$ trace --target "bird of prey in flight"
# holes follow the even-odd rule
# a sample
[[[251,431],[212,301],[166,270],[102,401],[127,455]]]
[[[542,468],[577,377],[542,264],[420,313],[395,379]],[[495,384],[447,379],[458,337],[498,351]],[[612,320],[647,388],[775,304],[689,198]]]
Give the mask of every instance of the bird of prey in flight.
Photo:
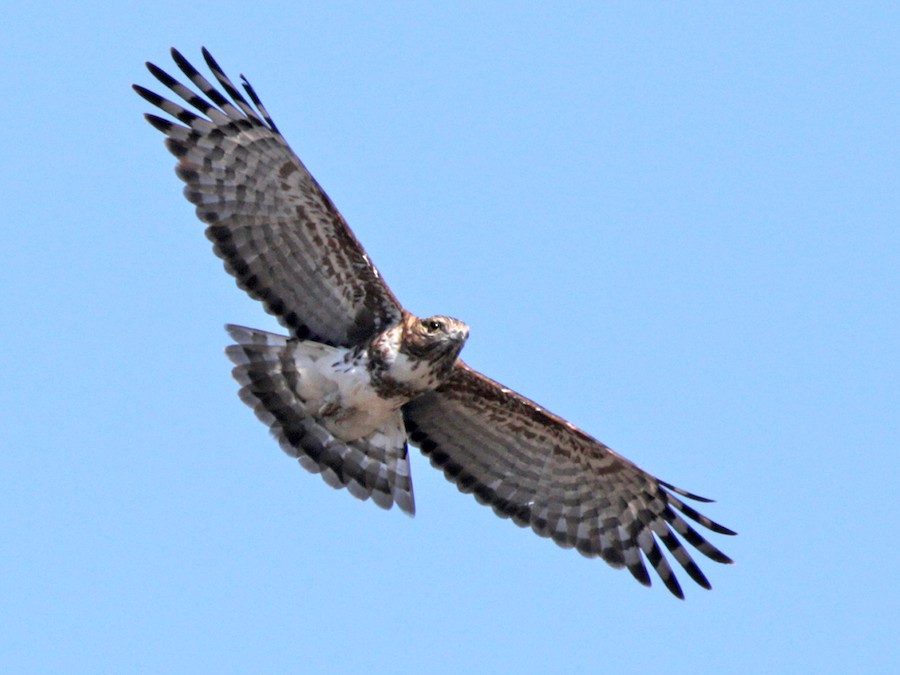
[[[684,545],[685,541],[713,561],[730,564],[731,560],[698,532],[689,520],[720,534],[735,534],[697,511],[681,498],[710,502],[659,479],[565,420],[466,365],[458,356],[470,331],[463,321],[442,315],[421,318],[406,311],[379,274],[339,211],[288,145],[249,82],[241,77],[242,92],[227,76],[205,48],[202,53],[218,87],[173,49],[171,55],[189,85],[148,62],[150,73],[175,95],[172,101],[136,84],[135,91],[173,119],[146,114],[147,121],[166,136],[165,145],[177,159],[176,172],[225,269],[289,331],[287,336],[231,325],[227,328],[235,343],[227,348],[242,399],[270,429],[284,451],[335,488],[346,488],[354,497],[414,514],[414,500],[406,443],[415,444],[450,481],[501,516],[588,557],[599,557],[615,568],[626,567],[640,583],[650,586],[645,560],[674,595],[684,595],[663,548],[700,587],[711,587]]]

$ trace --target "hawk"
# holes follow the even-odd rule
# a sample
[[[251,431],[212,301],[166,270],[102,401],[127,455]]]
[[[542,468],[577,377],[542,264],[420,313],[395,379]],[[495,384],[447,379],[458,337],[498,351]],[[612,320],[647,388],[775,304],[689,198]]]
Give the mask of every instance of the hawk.
[[[176,171],[216,253],[237,284],[289,329],[288,336],[232,325],[226,327],[235,343],[227,348],[242,399],[270,429],[284,451],[335,488],[346,488],[354,497],[414,514],[414,499],[406,443],[416,445],[451,482],[502,517],[589,557],[599,557],[615,568],[626,567],[641,584],[651,585],[645,560],[675,596],[685,597],[661,544],[693,580],[707,590],[711,585],[682,542],[686,542],[715,562],[733,562],[687,522],[691,520],[719,534],[734,535],[681,500],[710,501],[658,479],[565,420],[467,366],[458,356],[469,334],[464,322],[442,315],[420,318],[405,310],[383,280],[336,207],[288,145],[247,79],[241,76],[242,94],[204,47],[202,54],[221,91],[173,48],[172,59],[196,91],[151,63],[146,64],[152,75],[184,102],[178,104],[136,84],[135,92],[178,122],[147,113],[146,120],[166,136],[165,145],[177,159]]]

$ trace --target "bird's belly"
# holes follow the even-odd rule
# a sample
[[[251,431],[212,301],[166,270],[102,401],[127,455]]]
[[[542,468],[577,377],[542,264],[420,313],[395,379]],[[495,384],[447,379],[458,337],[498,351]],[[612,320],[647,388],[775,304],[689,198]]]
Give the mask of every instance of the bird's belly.
[[[306,413],[321,420],[327,430],[342,441],[350,441],[367,436],[384,427],[386,423],[393,422],[398,410],[404,401],[400,399],[382,397],[373,388],[370,375],[364,364],[349,364],[334,358],[319,358],[297,363],[300,376],[297,386],[297,393],[303,401]]]

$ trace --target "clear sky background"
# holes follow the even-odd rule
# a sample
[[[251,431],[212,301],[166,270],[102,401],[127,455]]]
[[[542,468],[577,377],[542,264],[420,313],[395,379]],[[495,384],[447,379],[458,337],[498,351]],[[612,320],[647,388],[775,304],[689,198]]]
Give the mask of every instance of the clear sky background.
[[[550,672],[897,672],[900,605],[897,556],[900,498],[900,6],[896,3],[562,3],[160,2],[22,3],[4,8],[0,37],[4,93],[0,213],[3,231],[0,438],[0,669],[9,672],[545,673]],[[196,60],[206,44],[232,76],[247,74],[288,140],[336,202],[397,295],[413,312],[457,315],[472,326],[466,361],[569,419],[665,480],[718,500],[704,511],[741,534],[713,538],[738,564],[704,563],[713,592],[684,581],[686,601],[540,539],[460,494],[414,450],[415,520],[328,488],[285,456],[238,397],[223,351],[226,321],[275,330],[277,325],[224,274],[181,191],[159,134],[140,118],[150,107],[130,91],[130,83],[152,84],[144,60],[172,69],[171,44]]]

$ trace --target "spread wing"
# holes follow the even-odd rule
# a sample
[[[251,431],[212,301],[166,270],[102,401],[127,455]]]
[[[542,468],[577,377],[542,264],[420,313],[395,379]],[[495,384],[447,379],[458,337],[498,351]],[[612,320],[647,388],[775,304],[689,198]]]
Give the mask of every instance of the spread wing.
[[[134,89],[145,99],[182,123],[178,124],[148,113],[146,119],[167,136],[166,146],[178,159],[176,174],[186,183],[185,196],[196,205],[197,216],[207,225],[206,234],[238,284],[300,338],[312,339],[336,346],[350,346],[400,320],[400,306],[334,205],[285,141],[249,83],[242,77],[242,84],[252,104],[235,87],[205,48],[202,53],[214,76],[231,100],[221,93],[174,48],[171,55],[185,76],[208,98],[204,98],[150,62],[146,66],[157,79],[200,115],[135,84]]]
[[[710,559],[723,563],[733,562],[686,522],[686,517],[720,534],[735,534],[686,505],[678,496],[710,502],[659,480],[567,422],[458,361],[452,377],[439,388],[404,405],[404,416],[410,438],[461,492],[472,493],[480,503],[491,505],[496,513],[553,540],[565,549],[573,547],[588,558],[598,556],[614,567],[627,567],[634,577],[645,586],[651,583],[641,555],[647,560],[671,592],[683,599],[682,589],[659,544],[663,545],[694,581],[707,589],[711,586],[675,533]]]

